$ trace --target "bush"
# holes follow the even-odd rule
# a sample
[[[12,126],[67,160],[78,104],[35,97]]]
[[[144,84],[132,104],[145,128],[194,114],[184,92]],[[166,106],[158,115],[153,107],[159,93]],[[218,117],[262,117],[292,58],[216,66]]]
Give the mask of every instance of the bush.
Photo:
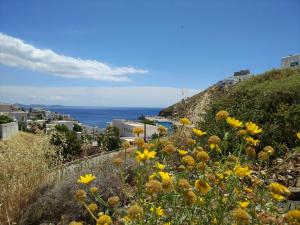
[[[75,123],[73,127],[73,131],[78,132],[82,132],[82,128],[79,124]]]
[[[79,156],[81,153],[81,149],[82,141],[79,137],[78,139],[77,133],[73,131],[69,131],[67,127],[64,125],[56,125],[56,131],[52,133],[50,143],[60,148],[60,153],[62,156],[64,160],[69,160],[73,158],[75,156]]]
[[[62,124],[61,125],[59,124],[55,126],[55,130],[59,132],[65,132],[65,133],[69,131],[68,127],[66,125]]]
[[[245,122],[252,121],[261,125],[263,129],[260,139],[261,141],[260,147],[262,148],[267,145],[271,145],[275,147],[279,150],[279,154],[285,152],[287,148],[293,146],[296,140],[295,133],[300,130],[300,69],[284,69],[280,70],[272,70],[260,75],[254,77],[237,85],[223,97],[213,103],[208,111],[203,116],[204,120],[199,122],[199,127],[211,134],[215,134],[224,137],[223,127],[215,120],[216,113],[220,110],[226,110],[234,117]],[[234,141],[229,136],[228,143],[228,148],[234,148]]]
[[[107,151],[111,151],[119,148],[121,143],[120,137],[119,136],[119,132],[118,128],[111,126],[110,126],[106,128],[104,132],[99,134],[98,137],[98,146],[102,149]]]
[[[264,224],[281,225],[299,224],[300,209],[291,210],[284,201],[290,198],[292,192],[287,188],[288,180],[283,178],[278,182],[274,181],[275,173],[269,169],[270,158],[274,156],[275,150],[270,146],[266,147],[261,154],[256,154],[252,138],[256,138],[261,131],[260,124],[247,124],[248,130],[241,133],[236,132],[241,123],[235,120],[227,120],[228,125],[222,123],[226,119],[223,112],[222,119],[219,119],[219,126],[224,127],[223,132],[234,138],[238,148],[232,149],[234,153],[230,155],[224,154],[224,146],[227,142],[226,138],[222,139],[216,135],[210,136],[205,132],[190,126],[188,119],[181,120],[182,125],[178,127],[178,137],[183,141],[179,149],[175,147],[174,137],[161,140],[155,140],[142,146],[135,141],[135,155],[130,155],[137,160],[135,164],[128,164],[132,171],[132,180],[130,184],[134,194],[128,203],[116,201],[120,204],[113,204],[119,196],[111,195],[106,201],[104,196],[96,191],[91,193],[90,188],[97,181],[103,178],[97,178],[97,174],[90,172],[78,179],[74,178],[79,184],[75,193],[75,197],[78,202],[94,222],[93,224],[116,224],[145,225],[162,224],[167,225],[174,224],[181,225],[196,224],[249,225]],[[120,187],[128,185],[126,179],[130,174],[126,172],[125,168],[120,167],[120,172],[111,174],[118,174],[122,183]],[[274,168],[283,165],[276,160],[273,164]],[[112,161],[117,165],[122,165],[122,159]],[[79,218],[75,221],[83,221]],[[87,218],[84,222],[90,222]],[[160,145],[164,145],[162,150]]]
[[[0,124],[4,124],[9,123],[14,121],[9,117],[4,115],[0,115]]]

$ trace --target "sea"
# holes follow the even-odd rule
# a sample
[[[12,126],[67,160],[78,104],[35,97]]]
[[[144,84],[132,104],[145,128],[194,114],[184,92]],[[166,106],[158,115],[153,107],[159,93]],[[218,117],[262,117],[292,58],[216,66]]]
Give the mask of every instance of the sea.
[[[68,114],[73,118],[84,124],[91,126],[96,126],[100,128],[104,128],[107,127],[107,123],[113,121],[111,120],[116,119],[137,120],[141,115],[148,116],[156,116],[162,108],[147,108],[111,107],[90,107],[68,106],[48,106],[44,108],[53,112],[57,112],[63,114]]]

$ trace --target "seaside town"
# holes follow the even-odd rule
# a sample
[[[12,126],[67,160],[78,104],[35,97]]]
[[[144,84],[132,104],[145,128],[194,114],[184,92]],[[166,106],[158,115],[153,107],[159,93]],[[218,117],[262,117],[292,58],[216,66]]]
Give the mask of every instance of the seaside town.
[[[54,130],[56,125],[64,125],[71,131],[75,131],[79,137],[86,135],[92,137],[91,142],[92,146],[97,146],[98,144],[95,137],[104,130],[94,126],[85,125],[71,117],[70,115],[53,112],[44,109],[40,107],[31,107],[27,110],[22,107],[17,105],[0,103],[0,115],[8,117],[14,121],[9,123],[0,125],[0,139],[7,139],[19,130],[32,131],[39,129],[43,130],[47,134]],[[130,121],[120,118],[115,118],[110,122],[108,122],[107,126],[112,126],[117,128],[119,132],[119,135],[122,141],[128,141],[133,143],[135,136],[133,130],[136,128],[141,128],[145,131],[140,136],[146,140],[150,140],[153,135],[159,133],[158,128],[159,124],[162,122],[170,127],[179,123],[175,121],[158,115],[156,116],[146,116],[139,121]],[[233,73],[234,74],[216,83],[217,87],[223,88],[234,85],[240,82],[248,79],[253,76],[247,68]],[[281,59],[281,68],[295,68],[300,67],[300,54],[296,54],[294,55],[290,55]],[[185,99],[181,100],[185,102]]]

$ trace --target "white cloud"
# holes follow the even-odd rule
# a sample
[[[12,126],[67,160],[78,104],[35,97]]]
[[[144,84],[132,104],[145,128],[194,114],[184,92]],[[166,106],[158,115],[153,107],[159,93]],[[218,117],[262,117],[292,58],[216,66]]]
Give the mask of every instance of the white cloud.
[[[13,103],[36,104],[57,104],[73,106],[105,106],[128,107],[165,107],[173,104],[182,99],[182,91],[180,88],[164,87],[153,87],[149,86],[139,87],[46,87],[24,86],[0,86],[0,101]],[[199,92],[199,90],[191,89],[185,89],[185,97],[193,95]]]
[[[21,40],[7,35],[0,32],[0,63],[4,65],[26,69],[68,78],[82,78],[98,80],[121,81],[129,81],[128,75],[135,74],[144,74],[148,72],[147,70],[134,68],[130,66],[120,67],[112,67],[104,63],[94,60],[85,60],[62,55],[54,52],[48,49],[40,49],[28,44]]]

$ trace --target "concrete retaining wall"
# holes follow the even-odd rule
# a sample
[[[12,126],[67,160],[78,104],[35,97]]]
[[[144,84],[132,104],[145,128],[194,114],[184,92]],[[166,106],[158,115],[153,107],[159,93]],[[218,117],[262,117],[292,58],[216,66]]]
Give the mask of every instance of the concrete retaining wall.
[[[18,131],[18,123],[16,122],[12,122],[10,123],[4,124],[0,124],[0,140],[5,140],[9,138],[11,136],[17,133]]]

